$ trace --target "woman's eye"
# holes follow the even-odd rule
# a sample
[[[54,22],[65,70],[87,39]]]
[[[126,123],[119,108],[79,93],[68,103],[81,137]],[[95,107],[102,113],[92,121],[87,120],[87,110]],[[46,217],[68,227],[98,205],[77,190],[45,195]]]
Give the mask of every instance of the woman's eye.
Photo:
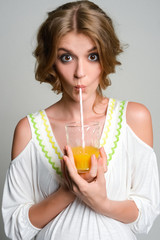
[[[68,54],[62,54],[64,55],[60,56],[60,60],[63,62],[70,62],[72,60],[72,56]]]
[[[99,57],[97,53],[93,53],[89,55],[88,58],[90,61],[98,61],[99,59]]]

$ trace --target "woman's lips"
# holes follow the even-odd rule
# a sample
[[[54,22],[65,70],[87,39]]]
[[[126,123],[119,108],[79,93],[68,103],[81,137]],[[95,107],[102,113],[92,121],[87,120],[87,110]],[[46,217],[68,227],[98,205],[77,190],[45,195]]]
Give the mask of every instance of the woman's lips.
[[[82,90],[82,92],[85,91],[86,86],[84,85],[76,85],[75,87],[76,91],[79,91],[80,87]]]

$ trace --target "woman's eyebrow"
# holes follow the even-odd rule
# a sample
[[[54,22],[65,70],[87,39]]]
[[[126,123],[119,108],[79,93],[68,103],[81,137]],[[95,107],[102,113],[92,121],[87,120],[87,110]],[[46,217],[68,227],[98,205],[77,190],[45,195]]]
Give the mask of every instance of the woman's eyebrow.
[[[91,49],[87,51],[90,52],[97,50],[97,47],[95,46]]]
[[[64,48],[58,48],[58,52],[59,51],[71,52],[71,50]]]
[[[64,48],[58,48],[58,51],[64,51],[68,53],[72,53],[72,50]],[[94,47],[88,50],[88,52],[91,52],[98,49],[97,48],[95,45]]]

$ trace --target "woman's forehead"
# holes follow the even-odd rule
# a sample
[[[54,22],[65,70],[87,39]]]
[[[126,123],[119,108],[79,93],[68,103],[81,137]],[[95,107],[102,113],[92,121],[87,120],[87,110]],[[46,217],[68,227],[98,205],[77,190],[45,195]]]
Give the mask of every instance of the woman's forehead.
[[[74,49],[82,47],[84,49],[90,51],[88,50],[92,50],[91,49],[96,47],[96,45],[92,39],[88,36],[82,33],[70,32],[68,33],[61,38],[58,44],[58,49],[61,48],[67,48]]]

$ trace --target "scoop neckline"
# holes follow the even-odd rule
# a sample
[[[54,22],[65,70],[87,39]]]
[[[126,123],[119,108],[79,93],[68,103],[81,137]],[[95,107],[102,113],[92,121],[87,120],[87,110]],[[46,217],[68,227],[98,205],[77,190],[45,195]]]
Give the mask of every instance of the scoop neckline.
[[[61,154],[63,157],[63,153],[55,136],[53,130],[51,126],[51,124],[45,109],[43,110],[42,110],[46,118],[47,122],[47,123],[50,129],[50,133],[52,137],[53,138],[55,143],[56,143],[58,150]],[[110,98],[109,98],[108,102],[107,109],[105,116],[105,119],[102,131],[101,133],[100,142],[101,144],[102,137],[103,139],[106,124],[108,120],[109,111],[111,103],[111,101],[114,99]]]

